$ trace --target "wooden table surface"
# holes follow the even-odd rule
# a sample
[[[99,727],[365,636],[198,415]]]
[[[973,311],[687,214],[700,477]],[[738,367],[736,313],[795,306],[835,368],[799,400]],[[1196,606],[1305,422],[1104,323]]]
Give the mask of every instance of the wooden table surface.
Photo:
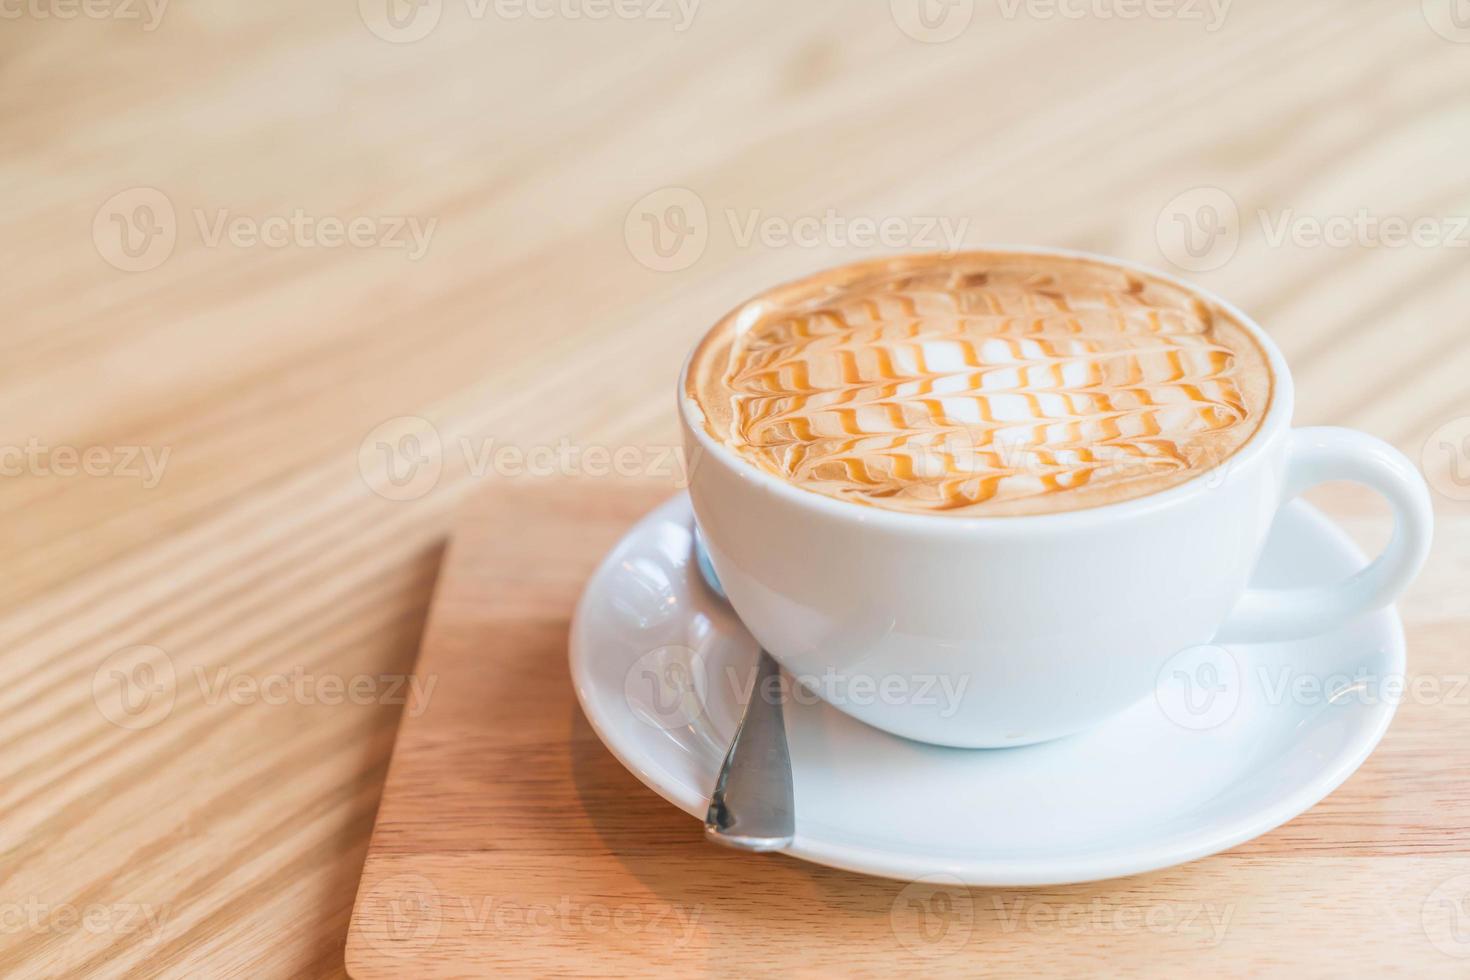
[[[1363,770],[1316,807],[1275,831],[1225,853],[1154,873],[1064,887],[967,889],[940,873],[905,882],[851,873],[779,855],[752,855],[708,844],[697,820],[648,789],[605,748],[576,702],[566,655],[567,617],[593,567],[630,525],[668,496],[659,482],[566,480],[498,487],[475,497],[460,515],[439,578],[415,673],[427,696],[404,710],[347,939],[346,962],[356,980],[500,977],[677,976],[1097,976],[1099,972],[1177,978],[1207,965],[1210,976],[1349,976],[1405,971],[1417,976],[1464,976],[1470,944],[1455,930],[1454,905],[1470,883],[1470,861],[1430,849],[1452,847],[1464,806],[1434,816],[1441,795],[1464,776],[1442,773],[1423,748],[1466,737],[1470,728],[1406,704],[1386,741]],[[809,726],[794,734],[793,758],[811,747]],[[1214,734],[1178,729],[1182,741]],[[800,811],[804,784],[798,770],[795,790]],[[842,729],[823,725],[819,739]]]
[[[692,0],[370,0],[330,3],[28,0],[3,6],[0,400],[0,667],[0,975],[341,976],[348,917],[447,528],[469,494],[558,476],[678,481],[671,382],[701,328],[759,287],[852,257],[956,243],[1023,242],[1090,248],[1182,272],[1244,306],[1270,329],[1296,370],[1299,423],[1352,425],[1388,439],[1425,464],[1440,520],[1430,566],[1402,603],[1413,671],[1439,693],[1405,703],[1385,744],[1349,785],[1351,802],[1287,825],[1234,858],[1257,869],[1220,898],[1280,912],[1312,903],[1301,929],[1231,932],[1224,945],[1261,943],[1243,962],[1310,973],[1323,947],[1347,948],[1361,967],[1462,975],[1470,948],[1451,913],[1470,911],[1466,661],[1470,508],[1469,300],[1470,29],[1448,0],[1352,2],[1033,0],[696,3]],[[1095,937],[1058,930],[1012,946],[999,973],[1078,964]],[[1331,506],[1369,546],[1384,537],[1379,503],[1349,492]],[[1127,886],[1167,897],[1176,878]],[[1141,950],[1162,939],[1143,930],[1121,941]]]

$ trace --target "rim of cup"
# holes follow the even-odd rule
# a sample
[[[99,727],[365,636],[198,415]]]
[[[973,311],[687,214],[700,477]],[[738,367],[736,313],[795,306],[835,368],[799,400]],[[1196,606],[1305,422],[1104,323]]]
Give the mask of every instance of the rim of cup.
[[[1052,513],[980,516],[897,512],[832,497],[799,487],[765,471],[712,438],[706,430],[701,409],[686,393],[686,379],[694,355],[713,326],[705,331],[686,356],[678,376],[677,397],[681,424],[697,443],[697,454],[691,461],[691,483],[699,466],[714,460],[761,489],[788,502],[833,519],[917,534],[968,535],[1014,532],[1065,531],[1147,515],[1216,489],[1217,479],[1229,479],[1229,469],[1250,466],[1281,431],[1290,427],[1294,398],[1292,380],[1283,355],[1259,323],[1236,306],[1195,283],[1139,263],[1087,251],[1043,246],[994,244],[978,246],[947,255],[953,259],[1001,253],[1088,260],[1170,283],[1225,311],[1241,325],[1263,351],[1271,374],[1270,400],[1265,414],[1252,436],[1228,456],[1179,483],[1141,497]],[[904,253],[834,266],[780,285],[792,285],[812,276],[829,274],[832,270],[884,264],[927,253]],[[766,292],[746,300],[715,322],[721,323]]]

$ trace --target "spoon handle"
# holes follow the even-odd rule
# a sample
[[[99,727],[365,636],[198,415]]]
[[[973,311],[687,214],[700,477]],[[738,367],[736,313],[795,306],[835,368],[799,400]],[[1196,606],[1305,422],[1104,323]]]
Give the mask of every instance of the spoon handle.
[[[765,650],[761,650],[754,684],[744,714],[722,766],[706,815],[705,830],[707,839],[731,847],[753,851],[782,850],[790,845],[794,837],[794,801],[792,771],[784,723],[778,664]]]

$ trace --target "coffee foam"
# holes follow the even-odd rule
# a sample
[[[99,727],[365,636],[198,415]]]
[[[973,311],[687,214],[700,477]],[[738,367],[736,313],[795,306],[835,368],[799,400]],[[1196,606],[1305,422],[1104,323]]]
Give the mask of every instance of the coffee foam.
[[[1224,461],[1254,433],[1270,401],[1271,379],[1265,354],[1243,326],[1228,314],[1173,283],[1093,260],[1009,253],[967,253],[953,256],[917,256],[841,267],[767,292],[732,312],[708,334],[691,359],[684,393],[699,406],[707,432],[750,463],[796,486],[836,498],[892,510],[972,517],[1065,511],[1135,498],[1182,482]]]

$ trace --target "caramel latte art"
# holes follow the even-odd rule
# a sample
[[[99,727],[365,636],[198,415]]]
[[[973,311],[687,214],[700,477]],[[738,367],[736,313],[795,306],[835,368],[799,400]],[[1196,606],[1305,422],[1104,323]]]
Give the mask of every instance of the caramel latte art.
[[[969,516],[997,516],[1066,511],[1139,497],[1173,486],[1225,461],[1256,429],[1270,401],[1271,377],[1264,351],[1231,315],[1177,284],[1095,260],[1019,253],[971,253],[949,256],[918,256],[843,267],[774,289],[734,310],[711,331],[691,357],[684,387],[709,435],[758,468],[807,491],[890,510]]]

